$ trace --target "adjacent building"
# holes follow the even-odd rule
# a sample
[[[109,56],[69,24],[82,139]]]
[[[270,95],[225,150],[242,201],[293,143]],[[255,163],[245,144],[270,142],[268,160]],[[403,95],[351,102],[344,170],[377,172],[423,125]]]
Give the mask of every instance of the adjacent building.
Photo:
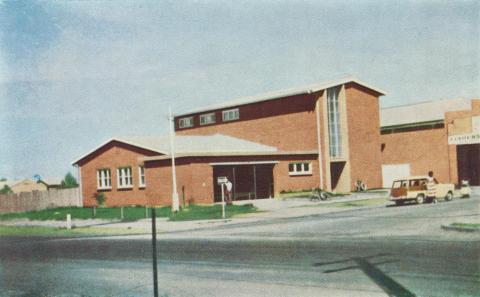
[[[393,179],[410,175],[425,175],[431,170],[440,182],[448,182],[458,184],[463,180],[468,180],[471,185],[480,185],[480,99],[450,99],[426,102],[410,105],[400,106],[382,109],[381,114],[381,146],[383,187],[390,187]]]
[[[347,78],[298,88],[243,98],[179,114],[174,117],[177,184],[177,191],[182,199],[196,203],[210,203],[220,200],[221,193],[217,180],[225,177],[232,181],[234,199],[256,199],[277,196],[280,192],[315,188],[319,187],[330,191],[345,192],[351,191],[356,180],[361,180],[371,188],[382,187],[381,166],[379,97],[385,94],[381,89],[369,85],[354,78]],[[84,205],[95,205],[95,194],[105,193],[108,205],[154,204],[170,204],[172,188],[171,160],[168,137],[117,137],[106,142],[74,162],[79,168]]]

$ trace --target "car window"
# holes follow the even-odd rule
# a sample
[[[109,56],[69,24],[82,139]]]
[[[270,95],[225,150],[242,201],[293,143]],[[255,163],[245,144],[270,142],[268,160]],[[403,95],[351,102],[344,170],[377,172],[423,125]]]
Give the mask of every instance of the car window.
[[[393,184],[392,188],[400,188],[401,186],[401,181],[395,181]]]
[[[413,187],[420,186],[420,180],[411,180],[410,182],[410,186]]]

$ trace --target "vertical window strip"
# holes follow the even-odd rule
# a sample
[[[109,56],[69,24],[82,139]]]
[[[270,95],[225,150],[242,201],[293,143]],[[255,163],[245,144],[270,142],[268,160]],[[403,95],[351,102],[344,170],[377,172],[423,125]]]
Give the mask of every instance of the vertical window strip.
[[[327,107],[328,121],[329,139],[330,143],[329,147],[330,155],[333,157],[338,157],[342,155],[341,144],[340,124],[339,111],[339,87],[327,89]]]

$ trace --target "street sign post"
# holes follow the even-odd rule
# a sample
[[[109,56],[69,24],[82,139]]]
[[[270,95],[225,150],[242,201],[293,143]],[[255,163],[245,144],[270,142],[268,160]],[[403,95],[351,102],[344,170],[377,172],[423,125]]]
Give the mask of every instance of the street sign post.
[[[224,195],[225,189],[224,191],[225,184],[228,180],[229,179],[225,176],[220,176],[218,177],[217,178],[217,184],[221,186],[222,204],[222,219],[225,219],[225,193]]]

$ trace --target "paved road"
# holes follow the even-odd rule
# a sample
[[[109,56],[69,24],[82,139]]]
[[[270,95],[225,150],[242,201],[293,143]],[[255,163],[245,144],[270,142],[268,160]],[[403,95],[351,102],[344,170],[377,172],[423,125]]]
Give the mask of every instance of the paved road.
[[[441,230],[439,224],[480,218],[479,197],[433,205],[416,205],[355,210],[290,219],[277,219],[266,222],[249,223],[161,235],[158,243],[160,296],[389,296],[480,296],[480,236]],[[151,252],[149,239],[141,236],[86,239],[18,238],[0,238],[0,296],[152,296]]]

